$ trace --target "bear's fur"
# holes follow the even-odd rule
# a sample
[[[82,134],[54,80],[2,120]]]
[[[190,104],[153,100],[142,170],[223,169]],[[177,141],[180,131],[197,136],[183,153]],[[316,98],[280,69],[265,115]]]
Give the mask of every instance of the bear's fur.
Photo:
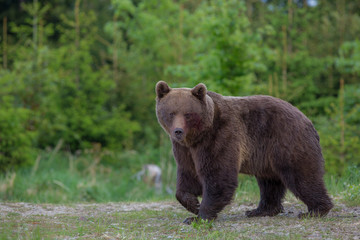
[[[216,218],[218,213],[231,201],[238,184],[238,172],[256,176],[260,191],[260,202],[257,208],[246,212],[247,217],[264,216],[274,216],[283,211],[282,202],[286,189],[292,191],[296,197],[303,201],[308,207],[308,213],[299,216],[325,216],[333,206],[332,202],[328,195],[323,181],[324,163],[319,142],[319,137],[310,120],[294,106],[282,100],[269,96],[228,97],[212,92],[208,92],[205,85],[201,83],[192,89],[184,88],[177,88],[171,89],[165,82],[161,81],[156,84],[156,112],[159,123],[169,135],[172,142],[173,152],[177,165],[177,181],[176,198],[187,210],[197,215],[197,218],[188,218],[183,222],[188,223],[199,218],[211,220]],[[201,205],[198,200],[199,196],[203,196]]]

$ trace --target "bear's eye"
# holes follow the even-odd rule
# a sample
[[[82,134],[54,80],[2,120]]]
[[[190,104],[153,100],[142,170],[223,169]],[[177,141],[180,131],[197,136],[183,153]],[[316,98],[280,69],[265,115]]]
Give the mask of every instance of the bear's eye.
[[[172,118],[176,115],[174,114],[176,113],[172,112],[169,114],[170,118]]]
[[[185,119],[188,120],[191,118],[191,113],[188,113],[184,114]]]

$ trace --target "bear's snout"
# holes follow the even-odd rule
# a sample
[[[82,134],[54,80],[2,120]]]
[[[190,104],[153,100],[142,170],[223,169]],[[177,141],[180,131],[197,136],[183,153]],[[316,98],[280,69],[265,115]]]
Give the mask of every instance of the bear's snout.
[[[175,137],[179,140],[181,140],[183,136],[184,130],[181,128],[175,128],[173,132]]]

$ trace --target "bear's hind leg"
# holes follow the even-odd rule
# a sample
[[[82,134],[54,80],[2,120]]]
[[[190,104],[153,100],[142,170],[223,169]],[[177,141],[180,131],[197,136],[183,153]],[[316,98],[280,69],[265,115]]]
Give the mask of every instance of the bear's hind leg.
[[[332,201],[328,195],[326,188],[322,179],[318,179],[311,181],[306,181],[306,179],[301,179],[297,187],[297,192],[299,199],[307,205],[308,209],[308,213],[301,213],[297,216],[300,218],[309,217],[321,217],[326,216],[333,207]]]
[[[292,171],[288,170],[287,173],[283,174],[283,179],[284,183],[289,190],[293,192],[293,194],[307,205],[308,209],[308,213],[300,213],[298,217],[300,218],[307,217],[321,217],[326,216],[328,212],[332,209],[333,205],[332,201],[328,195],[324,182],[322,178],[322,174],[318,173],[312,172],[312,175],[305,175],[298,171]]]
[[[282,200],[285,194],[286,188],[280,180],[273,179],[269,179],[261,178],[257,177],[257,181],[260,189],[260,200],[259,204],[257,208],[246,212],[246,216],[249,217],[272,216],[276,215],[283,211]]]

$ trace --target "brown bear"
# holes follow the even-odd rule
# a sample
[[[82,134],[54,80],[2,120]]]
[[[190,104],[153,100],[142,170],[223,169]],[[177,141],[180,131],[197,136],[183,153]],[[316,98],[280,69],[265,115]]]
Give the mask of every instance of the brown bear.
[[[163,81],[159,81],[156,86],[156,115],[161,126],[169,134],[172,144],[173,152],[177,165],[177,175],[176,198],[187,210],[197,215],[197,217],[188,218],[183,222],[188,224],[197,219],[213,220],[224,207],[230,203],[238,184],[238,173],[250,174],[256,177],[260,190],[260,202],[257,208],[246,212],[247,217],[266,216],[274,216],[283,211],[282,201],[287,188],[308,206],[308,213],[298,216],[325,216],[333,206],[332,202],[328,195],[323,181],[324,167],[324,161],[319,142],[319,137],[311,121],[300,111],[289,103],[274,97],[261,95],[244,97],[229,97],[208,91],[205,85],[201,83],[192,88],[171,88]],[[198,200],[200,195],[202,198],[201,205]]]

